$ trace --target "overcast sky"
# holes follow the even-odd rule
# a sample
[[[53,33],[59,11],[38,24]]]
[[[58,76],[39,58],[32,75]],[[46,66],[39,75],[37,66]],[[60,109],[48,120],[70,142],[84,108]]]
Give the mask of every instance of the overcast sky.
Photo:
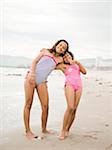
[[[0,0],[1,20],[0,18],[1,26],[0,37],[1,43],[0,50],[1,54],[14,55],[19,56],[34,57],[37,55],[41,48],[51,48],[56,41],[60,39],[64,39],[68,41],[70,46],[70,50],[74,53],[77,58],[99,57],[100,56],[105,58],[112,57],[112,2],[104,0],[81,0],[83,1],[77,0]]]

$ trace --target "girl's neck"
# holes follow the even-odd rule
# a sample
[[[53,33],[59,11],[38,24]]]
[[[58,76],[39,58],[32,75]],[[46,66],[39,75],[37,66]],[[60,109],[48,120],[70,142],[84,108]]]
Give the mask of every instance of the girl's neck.
[[[51,50],[52,49],[48,49],[49,52],[53,54],[53,56],[57,57],[61,55],[60,54],[56,52]]]
[[[53,52],[53,54],[56,58],[57,57],[61,54],[59,54],[55,52]]]

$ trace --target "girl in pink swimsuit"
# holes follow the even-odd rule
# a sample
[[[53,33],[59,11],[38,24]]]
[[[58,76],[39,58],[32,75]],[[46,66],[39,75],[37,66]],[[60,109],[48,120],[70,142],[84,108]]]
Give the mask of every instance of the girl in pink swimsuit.
[[[80,75],[80,69],[78,65],[73,65],[75,64],[71,65],[67,65],[65,72],[66,81],[65,82],[65,86],[67,86],[67,85],[72,87],[74,90],[75,91],[76,91],[82,88],[82,83]]]
[[[61,133],[59,137],[61,141],[62,140],[65,139],[68,135],[71,125],[72,125],[75,118],[76,111],[81,97],[82,91],[82,84],[80,72],[84,74],[86,74],[86,70],[82,65],[81,63],[75,60],[74,61],[74,57],[72,53],[68,51],[65,55],[64,57],[64,61],[65,63],[61,65],[60,69],[64,72],[65,76],[65,94],[67,102],[67,107],[66,111],[64,115],[63,125]],[[62,66],[63,65],[63,68]]]

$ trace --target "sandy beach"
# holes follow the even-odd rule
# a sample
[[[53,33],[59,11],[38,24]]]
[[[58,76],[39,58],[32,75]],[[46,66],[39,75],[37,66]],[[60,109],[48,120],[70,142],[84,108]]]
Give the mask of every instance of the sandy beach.
[[[0,78],[1,89],[2,93],[0,96],[0,150],[32,150],[36,149],[41,150],[112,150],[112,98],[111,100],[112,94],[112,71],[100,71],[92,70],[91,72],[89,69],[87,75],[82,75],[83,87],[83,92],[76,116],[76,119],[71,129],[70,136],[61,142],[58,138],[62,125],[63,117],[66,107],[66,102],[64,94],[64,75],[60,72],[54,71],[49,78],[48,86],[49,90],[49,98],[50,106],[48,124],[48,129],[53,130],[57,133],[53,135],[46,135],[43,140],[34,140],[28,141],[24,135],[23,113],[24,99],[24,90],[23,86],[25,73],[26,73],[26,69],[4,68],[0,68],[1,73]],[[41,126],[41,110],[39,101],[35,90],[35,95],[31,113],[31,125],[32,129],[35,134],[40,134]]]

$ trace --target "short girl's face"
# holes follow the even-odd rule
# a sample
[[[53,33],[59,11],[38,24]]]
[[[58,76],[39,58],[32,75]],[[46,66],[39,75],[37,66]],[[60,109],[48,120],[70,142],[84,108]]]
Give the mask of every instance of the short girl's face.
[[[71,59],[72,61],[72,56],[68,53],[66,51],[66,53],[63,58],[65,63],[70,63]]]
[[[61,41],[56,47],[56,52],[59,54],[64,54],[68,46],[67,43],[66,43],[63,41]]]

